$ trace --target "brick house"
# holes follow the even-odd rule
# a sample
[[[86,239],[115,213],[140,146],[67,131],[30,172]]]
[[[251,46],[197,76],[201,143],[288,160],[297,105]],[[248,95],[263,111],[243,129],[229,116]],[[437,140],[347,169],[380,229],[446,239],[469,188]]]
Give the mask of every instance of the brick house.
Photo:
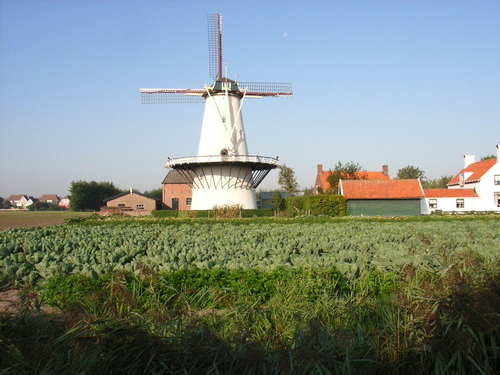
[[[179,210],[190,210],[192,198],[192,187],[191,182],[195,172],[187,171],[183,171],[182,173],[176,170],[170,170],[162,182],[162,203],[164,209]]]
[[[148,197],[139,193],[135,193],[131,191],[131,192],[122,193],[105,199],[106,206],[101,208],[100,214],[108,214],[118,212],[124,213],[133,216],[141,216],[151,214],[152,211],[158,209],[159,203],[157,199]]]

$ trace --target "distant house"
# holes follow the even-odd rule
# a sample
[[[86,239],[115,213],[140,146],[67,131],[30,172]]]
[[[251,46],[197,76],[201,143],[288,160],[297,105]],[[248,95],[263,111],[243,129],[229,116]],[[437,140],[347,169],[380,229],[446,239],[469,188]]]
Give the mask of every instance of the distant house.
[[[447,185],[449,189],[464,189],[471,188],[475,190],[479,197],[473,209],[479,211],[500,211],[500,145],[496,144],[496,157],[475,162],[475,155],[464,155],[464,167]]]
[[[47,203],[51,204],[58,205],[60,198],[55,194],[45,194],[36,199],[40,202]]]
[[[323,171],[323,165],[318,163],[317,168],[317,173],[313,190],[313,194],[318,194],[326,191],[330,188],[330,184],[328,183],[327,179],[331,171]],[[371,180],[391,180],[388,171],[388,165],[382,166],[382,171],[360,171],[355,173],[360,179]]]
[[[340,180],[339,185],[339,192],[347,201],[347,206],[348,214],[354,216],[407,216],[420,215],[421,211],[421,201],[424,197],[424,193],[419,179],[412,179],[410,180]]]
[[[60,200],[58,205],[61,207],[66,208],[70,208],[70,196],[65,196]]]
[[[34,203],[35,199],[33,197],[25,195],[11,195],[6,199],[10,202],[12,207],[14,207],[22,209],[27,209],[28,206]]]
[[[118,212],[124,213],[133,216],[139,216],[151,214],[152,211],[157,209],[159,205],[159,200],[148,197],[142,194],[131,192],[125,192],[105,199],[106,206],[101,208],[100,214],[106,214]]]
[[[190,210],[192,199],[192,186],[191,184],[195,173],[191,171],[186,171],[170,170],[162,182],[162,198],[163,208],[174,210]]]

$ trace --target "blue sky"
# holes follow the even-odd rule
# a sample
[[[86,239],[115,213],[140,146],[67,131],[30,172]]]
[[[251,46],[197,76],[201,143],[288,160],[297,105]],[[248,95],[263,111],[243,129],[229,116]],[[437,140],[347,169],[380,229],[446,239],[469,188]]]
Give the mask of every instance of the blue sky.
[[[135,188],[143,191],[161,187],[167,157],[191,156],[197,153],[204,104],[141,105],[139,88],[198,88],[211,83],[208,72],[207,13],[223,13],[223,54],[229,78],[250,81],[292,82],[294,98],[247,100],[242,108],[250,154],[276,157],[294,170],[301,188],[312,187],[318,163],[328,170],[339,161],[359,163],[365,170],[377,171],[387,163],[391,177],[408,164],[422,169],[430,179],[459,172],[464,154],[483,156],[495,153],[495,147],[500,141],[500,1],[158,1],[54,1],[1,0],[0,197],[15,194],[41,195],[47,193],[66,195],[72,180],[112,181],[118,188]],[[272,172],[260,187],[267,189],[277,188],[277,172]]]

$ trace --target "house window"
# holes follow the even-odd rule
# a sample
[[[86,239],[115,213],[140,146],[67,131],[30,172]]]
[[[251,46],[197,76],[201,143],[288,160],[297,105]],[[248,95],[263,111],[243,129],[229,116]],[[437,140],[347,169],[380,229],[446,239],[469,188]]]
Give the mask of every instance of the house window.
[[[192,200],[192,199],[193,198],[189,197],[187,198],[186,199],[186,206],[191,206]]]
[[[500,175],[495,175],[494,178],[494,184],[496,185],[500,185]]]
[[[457,199],[456,202],[456,208],[464,208],[464,199]]]
[[[116,206],[121,207],[125,207],[125,203],[118,203],[118,205]]]
[[[437,199],[430,199],[429,202],[429,208],[437,208]]]
[[[137,210],[144,210],[144,204],[137,204],[136,207]]]

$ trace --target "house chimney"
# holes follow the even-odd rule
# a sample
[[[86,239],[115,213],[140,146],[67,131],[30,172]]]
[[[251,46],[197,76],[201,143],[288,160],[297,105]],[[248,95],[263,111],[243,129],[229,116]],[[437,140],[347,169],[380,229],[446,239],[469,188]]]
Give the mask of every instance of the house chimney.
[[[324,172],[323,171],[322,164],[318,164],[317,167],[317,174],[320,175]]]
[[[464,155],[464,168],[466,168],[471,164],[475,163],[475,155]]]
[[[382,172],[387,176],[389,176],[388,165],[383,165],[382,168]]]

